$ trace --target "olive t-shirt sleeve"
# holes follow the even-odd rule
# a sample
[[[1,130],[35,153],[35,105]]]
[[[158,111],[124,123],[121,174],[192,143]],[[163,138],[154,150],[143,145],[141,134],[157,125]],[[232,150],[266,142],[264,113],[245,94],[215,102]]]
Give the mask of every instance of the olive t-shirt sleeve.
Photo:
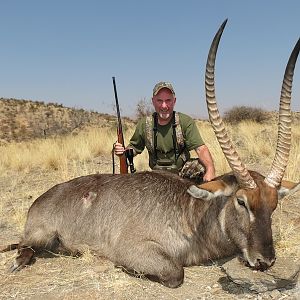
[[[204,144],[204,142],[197,127],[196,123],[192,118],[187,115],[180,113],[179,112],[179,117],[180,123],[182,128],[186,146],[188,150],[189,151],[193,150]]]
[[[138,154],[139,154],[144,150],[145,146],[145,126],[146,118],[144,117],[138,121],[135,131],[132,137],[131,138],[128,146],[133,148],[136,152]]]

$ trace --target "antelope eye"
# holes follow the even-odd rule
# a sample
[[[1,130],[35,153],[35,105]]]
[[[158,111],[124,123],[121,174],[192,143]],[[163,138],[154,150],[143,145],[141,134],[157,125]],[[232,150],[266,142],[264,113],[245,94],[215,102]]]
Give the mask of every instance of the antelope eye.
[[[238,204],[246,208],[246,206],[244,200],[241,198],[237,198],[237,200]]]

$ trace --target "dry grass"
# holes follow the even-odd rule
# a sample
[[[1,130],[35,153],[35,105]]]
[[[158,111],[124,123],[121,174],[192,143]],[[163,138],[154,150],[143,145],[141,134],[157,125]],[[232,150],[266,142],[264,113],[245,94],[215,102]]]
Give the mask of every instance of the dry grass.
[[[299,197],[299,193],[296,194],[287,197],[278,203],[278,207],[273,215],[273,223],[276,230],[274,236],[274,243],[275,241],[277,255],[282,256],[290,256],[300,259],[300,246],[299,242],[300,238],[300,228]]]
[[[8,170],[24,171],[27,172],[35,168],[48,169],[56,170],[65,168],[69,161],[87,161],[101,154],[108,154],[112,147],[114,137],[110,129],[105,128],[97,129],[91,128],[90,130],[82,132],[75,136],[71,135],[63,137],[36,140],[29,142],[13,143],[0,147],[0,169],[3,173]]]
[[[45,139],[41,139],[29,142],[11,143],[5,146],[0,146],[0,171],[2,174],[6,173],[10,170],[19,171],[27,173],[37,168],[47,170],[57,170],[64,174],[61,179],[66,179],[77,174],[78,162],[84,163],[91,160],[100,155],[105,155],[110,158],[112,146],[116,139],[116,133],[108,128],[91,128],[91,129],[80,133],[76,136],[70,135],[63,137]],[[139,170],[144,170],[148,169],[148,156],[146,152],[135,159],[135,164]],[[129,128],[125,135],[125,141],[129,141],[130,136],[133,132],[133,128]],[[84,170],[84,165],[80,164],[80,168]],[[72,173],[70,166],[74,169]],[[91,170],[86,171],[88,172],[81,174],[84,175]]]
[[[71,135],[63,137],[36,140],[32,142],[13,143],[0,147],[0,170],[2,174],[9,170],[13,170],[27,172],[36,168],[48,170],[59,170],[63,173],[69,173],[71,161],[75,169],[78,161],[83,162],[90,161],[100,155],[110,156],[112,145],[116,139],[116,133],[108,128],[91,128],[75,136]],[[248,121],[232,126],[228,125],[227,128],[235,146],[245,164],[250,167],[258,165],[263,166],[267,169],[271,165],[274,155],[276,146],[277,130],[276,126],[269,124],[262,125],[257,123]],[[217,174],[219,175],[229,171],[230,169],[217,141],[209,123],[205,121],[199,121],[198,126],[205,142],[208,146],[213,156],[216,167]],[[285,177],[291,180],[299,181],[299,168],[295,167],[299,165],[300,157],[300,131],[299,126],[293,128],[293,133],[292,146],[289,163]],[[143,154],[135,158],[135,163],[138,170],[144,170],[148,169],[148,156],[146,150]],[[128,141],[133,132],[132,126],[126,131],[125,140]],[[69,175],[62,177],[66,179]]]
[[[28,209],[24,202],[20,201],[19,203],[11,203],[12,207],[11,221],[16,225],[16,229],[19,231],[21,231],[24,227],[26,221],[26,217]]]
[[[199,121],[197,124],[198,127],[202,137],[205,143],[208,147],[212,155],[214,162],[216,170],[216,175],[221,175],[225,173],[230,171],[230,168],[224,156],[217,140],[215,136],[212,128],[209,122],[205,121]]]
[[[242,160],[249,169],[254,169],[266,175],[271,165],[275,154],[277,137],[277,124],[261,124],[254,122],[248,121],[246,122],[242,122],[236,125],[227,125],[228,133],[231,138],[234,145]],[[208,145],[214,160],[217,174],[219,175],[229,171],[230,169],[210,126],[208,122],[200,121],[198,123],[198,127],[205,142]],[[299,166],[300,160],[300,128],[298,123],[292,127],[292,142],[288,165],[284,177],[289,180],[297,182],[300,181],[300,170]]]

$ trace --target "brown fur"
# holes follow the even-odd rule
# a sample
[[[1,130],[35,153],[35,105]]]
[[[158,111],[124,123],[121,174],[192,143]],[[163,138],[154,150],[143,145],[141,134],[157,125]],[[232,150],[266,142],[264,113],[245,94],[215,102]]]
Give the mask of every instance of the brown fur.
[[[175,287],[183,282],[183,266],[197,265],[209,261],[238,254],[247,249],[250,259],[258,263],[257,268],[265,268],[271,264],[274,259],[274,251],[272,239],[270,217],[274,207],[273,203],[276,199],[269,200],[268,194],[263,193],[265,187],[261,182],[264,176],[254,173],[260,192],[244,191],[248,198],[252,212],[255,216],[255,223],[250,221],[249,212],[244,208],[237,205],[235,194],[240,191],[235,177],[230,173],[204,185],[211,187],[210,191],[230,188],[231,192],[229,196],[220,195],[208,202],[191,196],[186,192],[193,183],[182,179],[175,175],[158,172],[144,172],[135,174],[121,175],[98,174],[80,177],[55,186],[39,197],[32,205],[29,210],[23,238],[20,243],[19,256],[11,270],[17,270],[28,264],[35,251],[46,249],[56,252],[62,251],[72,254],[77,254],[87,247],[102,256],[106,256],[117,265],[155,277],[166,286]]]

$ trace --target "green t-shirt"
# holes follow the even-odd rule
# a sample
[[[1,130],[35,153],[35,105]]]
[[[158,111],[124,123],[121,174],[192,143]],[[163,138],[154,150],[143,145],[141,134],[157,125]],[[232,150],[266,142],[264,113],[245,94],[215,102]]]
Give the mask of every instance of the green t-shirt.
[[[180,156],[176,163],[175,162],[175,155],[173,145],[173,137],[172,119],[168,124],[163,126],[158,124],[157,139],[157,153],[158,163],[160,159],[168,159],[172,160],[172,162],[177,165],[179,171],[183,165],[183,161]],[[195,122],[192,118],[187,115],[179,112],[179,122],[181,127],[187,154],[189,159],[189,151],[193,150],[200,146],[204,144]],[[129,146],[133,148],[139,154],[144,150],[146,143],[146,116],[145,118],[140,119],[137,125],[134,133],[130,141]],[[149,165],[152,170],[155,164],[153,153],[149,152]],[[153,127],[153,119],[152,121],[152,129]]]

